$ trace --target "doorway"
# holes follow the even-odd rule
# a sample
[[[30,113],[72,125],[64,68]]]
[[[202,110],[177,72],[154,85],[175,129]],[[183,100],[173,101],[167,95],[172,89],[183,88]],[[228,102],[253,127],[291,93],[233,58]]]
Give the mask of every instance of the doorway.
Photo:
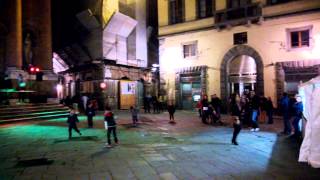
[[[182,108],[185,109],[190,109],[188,110],[195,108],[195,106],[201,95],[201,87],[200,82],[191,82],[189,83],[181,83],[181,88],[182,104]]]
[[[228,74],[229,78],[229,88],[230,86],[229,92],[230,92],[229,96],[232,94],[236,93],[240,95],[241,95],[245,92],[250,91],[255,91],[256,89],[257,73],[257,68],[255,60],[251,57],[246,55],[240,55],[231,60],[229,64],[229,70]]]

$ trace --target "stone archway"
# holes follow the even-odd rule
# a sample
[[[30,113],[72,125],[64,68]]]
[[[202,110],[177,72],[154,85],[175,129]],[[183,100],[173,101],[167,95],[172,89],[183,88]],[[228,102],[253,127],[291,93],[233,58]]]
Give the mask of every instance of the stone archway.
[[[230,49],[224,56],[221,65],[220,81],[221,95],[221,99],[225,102],[227,102],[230,93],[228,72],[228,66],[231,61],[232,60],[236,57],[242,55],[246,55],[251,57],[255,60],[257,67],[257,86],[256,93],[259,95],[263,95],[264,93],[263,69],[263,62],[261,56],[252,47],[245,45],[239,45]]]

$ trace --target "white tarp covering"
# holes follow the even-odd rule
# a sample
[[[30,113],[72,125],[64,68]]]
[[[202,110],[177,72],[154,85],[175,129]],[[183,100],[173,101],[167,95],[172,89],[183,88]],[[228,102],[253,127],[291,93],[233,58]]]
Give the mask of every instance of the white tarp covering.
[[[316,168],[320,168],[320,76],[319,76],[299,86],[299,93],[302,97],[304,108],[303,113],[307,121],[305,131],[303,142],[300,149],[299,162],[308,162],[312,167]]]
[[[114,13],[104,30],[104,31],[124,37],[128,37],[133,30],[136,26],[137,25],[137,21],[134,19],[119,12],[115,12],[117,13]]]
[[[131,32],[133,31],[137,24],[136,20],[119,12],[115,12],[107,24],[103,31],[103,57],[107,59],[117,60],[119,65],[120,64],[125,64],[129,63],[127,61],[128,57],[127,56],[128,52],[127,45],[127,39]]]

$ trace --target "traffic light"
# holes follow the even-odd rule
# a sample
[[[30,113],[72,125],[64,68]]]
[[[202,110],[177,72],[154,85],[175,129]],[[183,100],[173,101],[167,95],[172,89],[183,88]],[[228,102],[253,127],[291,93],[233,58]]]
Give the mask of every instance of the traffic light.
[[[30,66],[28,70],[29,73],[31,74],[35,74],[39,72],[40,72],[40,68],[35,66]]]
[[[35,74],[36,76],[36,81],[42,81],[43,79],[43,72],[41,72],[40,68],[36,66],[31,65],[28,70],[29,74]]]

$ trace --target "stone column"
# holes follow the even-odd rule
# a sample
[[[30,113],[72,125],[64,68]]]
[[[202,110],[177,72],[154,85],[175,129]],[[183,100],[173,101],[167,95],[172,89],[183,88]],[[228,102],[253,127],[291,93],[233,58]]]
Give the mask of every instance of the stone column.
[[[12,0],[8,1],[8,6],[7,10],[8,12],[9,24],[8,26],[9,32],[6,39],[7,48],[6,57],[6,65],[8,69],[6,70],[11,74],[10,70],[11,71],[15,69],[16,70],[21,70],[22,66],[22,4],[21,0]]]
[[[35,5],[39,5],[39,8],[37,9],[38,13],[37,16],[40,17],[38,21],[39,35],[37,42],[37,51],[38,55],[36,59],[35,60],[35,64],[36,64],[43,70],[47,70],[52,71],[53,67],[52,58],[52,39],[51,20],[51,0],[32,0],[38,4],[33,4]]]

